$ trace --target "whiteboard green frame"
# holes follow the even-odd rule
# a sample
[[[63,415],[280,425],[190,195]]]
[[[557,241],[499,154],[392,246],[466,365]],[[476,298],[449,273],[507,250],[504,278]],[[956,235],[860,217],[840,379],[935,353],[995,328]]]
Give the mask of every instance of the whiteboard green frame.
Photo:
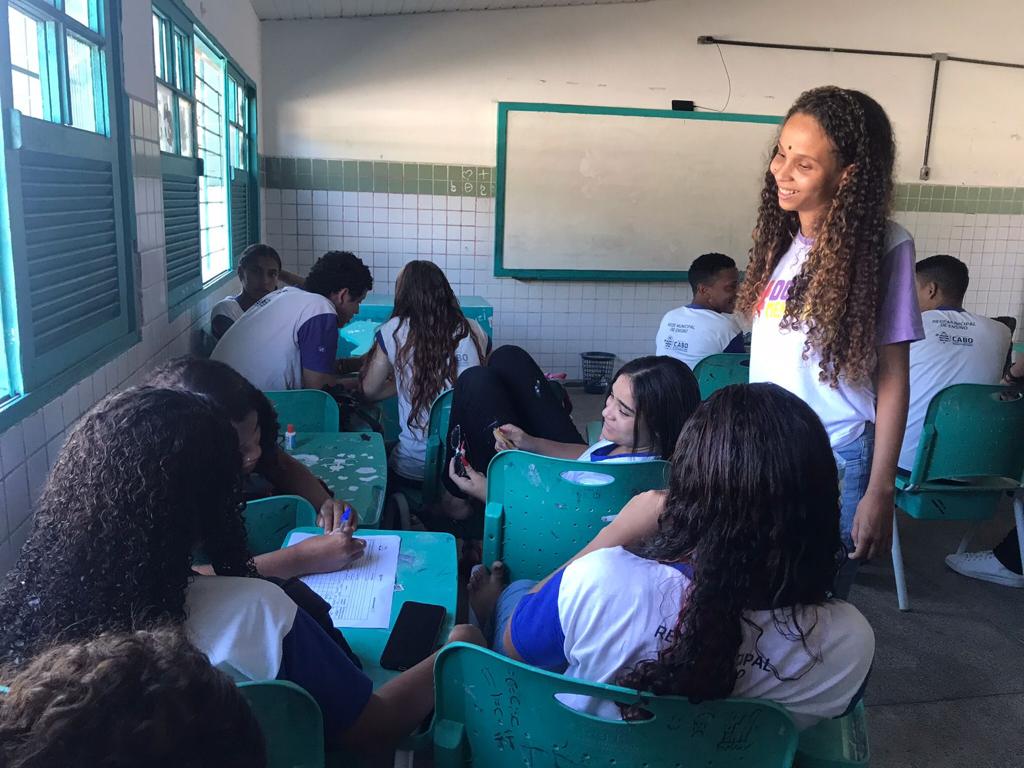
[[[529,280],[626,281],[636,282],[671,281],[679,282],[688,280],[688,270],[657,271],[546,269],[521,269],[504,267],[504,247],[507,144],[508,118],[510,112],[542,112],[665,118],[672,119],[753,123],[758,124],[782,124],[782,116],[730,113],[700,112],[684,112],[668,110],[522,102],[498,102],[497,127],[497,155],[495,201],[494,276]]]

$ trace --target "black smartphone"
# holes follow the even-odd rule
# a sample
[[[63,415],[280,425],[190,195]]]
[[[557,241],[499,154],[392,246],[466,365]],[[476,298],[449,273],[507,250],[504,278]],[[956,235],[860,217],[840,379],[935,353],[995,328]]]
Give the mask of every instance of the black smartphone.
[[[403,604],[382,654],[380,662],[382,668],[399,671],[407,670],[428,657],[435,648],[439,632],[444,621],[446,612],[442,606],[410,601]]]

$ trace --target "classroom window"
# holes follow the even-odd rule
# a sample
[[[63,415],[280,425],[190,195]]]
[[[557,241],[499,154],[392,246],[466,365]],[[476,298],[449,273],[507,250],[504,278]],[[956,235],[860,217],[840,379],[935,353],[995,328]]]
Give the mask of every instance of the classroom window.
[[[193,85],[191,75],[191,37],[163,15],[153,13],[154,61],[157,80],[157,99],[160,147],[162,152],[191,157],[195,154],[194,136],[195,130],[193,100]]]
[[[217,53],[200,39],[195,39],[195,84],[197,123],[197,145],[199,156],[203,161],[204,173],[199,184],[202,263],[202,278],[204,283],[230,269],[231,264],[228,246],[228,221],[226,184],[224,91],[225,87],[225,62]]]
[[[0,416],[3,423],[37,407],[74,381],[85,365],[97,365],[110,359],[135,338],[134,303],[131,299],[130,184],[125,183],[130,141],[126,126],[120,48],[119,14],[111,14],[113,0],[17,0],[7,3],[0,24],[9,44],[0,52],[0,108],[13,129],[0,135],[0,314],[3,320],[3,338],[0,344],[0,400],[18,400]]]

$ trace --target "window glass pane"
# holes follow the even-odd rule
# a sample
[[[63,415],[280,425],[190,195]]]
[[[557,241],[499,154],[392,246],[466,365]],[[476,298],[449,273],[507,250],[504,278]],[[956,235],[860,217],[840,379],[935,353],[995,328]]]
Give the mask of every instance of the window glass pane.
[[[97,115],[97,103],[103,104],[103,99],[97,99],[97,91],[102,81],[98,66],[103,57],[97,48],[68,33],[67,38],[67,61],[69,76],[69,91],[72,123],[75,127],[95,132],[104,130],[103,115]]]
[[[204,176],[200,178],[200,215],[202,259],[202,277],[205,282],[230,269],[230,260],[228,247],[224,119],[224,86],[225,80],[224,61],[199,39],[195,39],[195,84],[197,131],[196,140],[198,153],[204,162]]]
[[[157,83],[158,111],[160,146],[162,152],[174,153],[176,149],[175,138],[174,109],[173,104],[174,98],[171,91],[165,86]]]
[[[97,17],[93,8],[95,0],[64,0],[64,9],[67,14],[84,25],[98,31]]]
[[[155,71],[158,78],[166,80],[163,64],[162,50],[163,44],[163,23],[159,16],[153,14],[153,31],[154,59]]]
[[[193,136],[194,127],[191,101],[178,96],[180,143],[180,154],[184,156],[194,156]]]
[[[39,38],[43,29],[42,23],[11,6],[9,13],[9,27],[11,54],[13,94],[14,107],[25,115],[45,120],[43,104],[41,72],[42,68],[39,52]]]
[[[188,41],[186,37],[175,30],[174,36],[175,42],[175,80],[174,84],[180,89],[186,92],[191,92],[188,85],[189,75],[188,70],[189,54]]]

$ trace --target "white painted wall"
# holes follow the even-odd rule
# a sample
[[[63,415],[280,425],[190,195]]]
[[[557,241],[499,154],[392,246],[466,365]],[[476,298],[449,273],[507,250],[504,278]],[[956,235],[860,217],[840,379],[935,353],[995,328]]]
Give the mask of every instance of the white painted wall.
[[[944,52],[973,57],[1024,62],[1019,39],[1024,26],[1024,4],[1016,0],[979,0],[967,4],[944,0],[861,0],[819,0],[813,7],[758,0],[654,0],[649,3],[450,13],[359,19],[263,22],[263,146],[266,155],[494,164],[495,160],[495,101],[510,100],[666,108],[673,97],[720,109],[726,101],[727,83],[718,49],[695,44],[698,34],[789,43]],[[880,101],[894,121],[900,146],[899,179],[916,181],[923,151],[932,68],[930,61],[722,47],[733,85],[729,111],[781,114],[804,88],[829,83],[866,90]],[[951,63],[942,68],[931,163],[935,183],[1024,185],[1024,71]]]

